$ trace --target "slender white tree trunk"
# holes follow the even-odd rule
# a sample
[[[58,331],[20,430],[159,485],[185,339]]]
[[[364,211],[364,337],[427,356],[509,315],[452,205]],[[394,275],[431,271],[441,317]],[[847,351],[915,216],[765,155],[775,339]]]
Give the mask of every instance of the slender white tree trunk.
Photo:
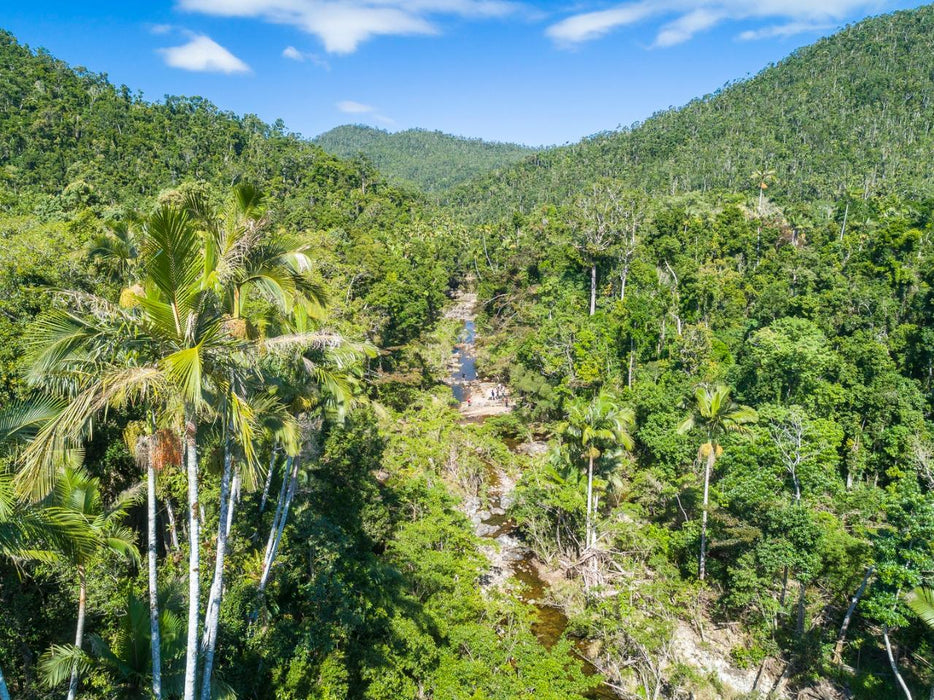
[[[874,566],[870,566],[867,570],[861,583],[851,600],[843,621],[835,646],[834,655],[834,662],[839,664],[842,660],[842,653],[847,631],[851,621],[852,616],[858,603],[865,591],[867,587],[871,577],[874,572]]]
[[[799,637],[804,636],[806,605],[806,587],[803,581],[799,581],[799,595],[797,609],[796,631]]]
[[[269,468],[267,474],[261,500],[259,511],[261,513],[264,511],[267,501],[275,469],[276,457],[276,446],[272,445]]]
[[[175,551],[180,551],[180,546],[178,538],[178,534],[174,512],[171,501],[171,497],[167,497],[165,500],[166,511],[172,547]]]
[[[196,434],[197,426],[193,408],[189,406],[186,410],[185,420],[189,523],[189,571],[188,616],[185,675],[184,680],[184,700],[195,700],[199,643],[198,635],[199,621],[199,605],[200,601],[199,588],[200,508],[198,490],[198,467]]]
[[[290,506],[296,490],[299,459],[290,457],[286,461],[287,469],[291,466],[291,472],[288,476],[288,487],[280,514],[278,523],[274,523],[275,528],[271,533],[271,540],[267,547],[267,554],[261,579],[258,590],[259,594],[264,591],[268,581],[272,566],[276,557]]]
[[[201,700],[211,700],[211,679],[219,622],[219,613],[223,589],[223,574],[229,528],[230,514],[233,509],[234,492],[231,488],[232,462],[232,447],[230,433],[231,427],[228,423],[224,454],[224,464],[221,484],[214,574],[208,600],[205,617],[204,633],[202,641],[203,660]]]
[[[155,700],[161,700],[161,640],[159,620],[157,575],[156,490],[155,485],[156,479],[152,459],[152,446],[150,443],[147,472],[147,496],[148,562],[150,622],[152,666],[152,690]]]
[[[889,662],[893,673],[897,681],[907,700],[912,700],[912,696],[905,682],[898,669],[896,661],[894,657],[888,633],[889,630],[888,625],[883,625],[883,637]]]
[[[704,581],[706,572],[706,550],[707,530],[710,475],[714,464],[716,449],[716,444],[712,439],[709,443],[710,449],[710,453],[705,464],[702,519],[699,565],[699,580]]]
[[[634,365],[634,340],[631,339],[630,348],[628,367],[627,380],[627,384],[628,388],[632,388]]]
[[[591,264],[591,279],[590,302],[590,314],[591,316],[595,314],[596,302],[597,272],[596,262]]]
[[[3,675],[2,668],[0,668],[0,700],[11,700],[9,692]]]
[[[593,526],[592,521],[593,517],[592,510],[593,464],[594,461],[593,456],[590,456],[588,466],[587,496],[586,527],[586,548],[589,549],[592,545],[592,534]]]
[[[242,474],[238,467],[234,473],[230,496],[229,500],[230,504],[228,509],[226,525],[226,531],[228,542],[231,533],[234,517],[235,505],[239,504],[242,484]]]
[[[78,649],[82,649],[86,606],[86,576],[84,566],[78,566],[79,588],[79,600],[77,626],[75,641],[75,645]],[[67,700],[75,700],[78,684],[78,669],[77,663],[73,665],[70,680]]]
[[[279,493],[268,540],[264,555],[264,572],[265,570],[265,562],[269,560],[275,538],[289,486],[289,476],[291,471],[293,458],[287,456]]]
[[[848,216],[849,202],[847,201],[839,238],[839,241],[842,243],[846,229],[847,218]]]

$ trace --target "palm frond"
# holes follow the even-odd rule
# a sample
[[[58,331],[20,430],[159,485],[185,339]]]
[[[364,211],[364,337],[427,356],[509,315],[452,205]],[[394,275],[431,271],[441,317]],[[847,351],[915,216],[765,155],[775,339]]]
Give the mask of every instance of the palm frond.
[[[53,645],[40,657],[39,670],[44,683],[51,688],[57,686],[70,678],[73,668],[77,666],[79,674],[86,674],[93,666],[93,661],[88,654],[74,645],[68,644],[64,645]]]
[[[929,627],[934,629],[934,589],[925,587],[916,587],[909,595],[906,601],[909,608]]]

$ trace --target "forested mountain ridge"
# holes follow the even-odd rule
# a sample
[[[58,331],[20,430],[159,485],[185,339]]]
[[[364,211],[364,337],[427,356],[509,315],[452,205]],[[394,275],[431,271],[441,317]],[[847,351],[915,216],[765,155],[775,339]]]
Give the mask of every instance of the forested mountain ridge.
[[[316,137],[314,142],[330,153],[345,158],[365,157],[391,181],[416,186],[428,192],[442,191],[488,172],[515,163],[537,150],[517,144],[492,142],[449,135],[441,132],[422,129],[411,129],[394,133],[361,125],[346,125],[334,128]]]
[[[468,214],[488,220],[515,210],[526,212],[539,203],[562,201],[600,177],[612,177],[656,195],[720,189],[755,191],[754,172],[775,171],[769,194],[780,201],[811,200],[833,201],[846,191],[865,193],[898,192],[930,185],[934,134],[934,5],[868,19],[801,49],[752,78],[732,83],[711,95],[699,98],[680,108],[663,111],[623,131],[599,133],[576,144],[539,153],[514,166],[479,178],[443,195],[443,200]]]
[[[346,193],[361,189],[364,181],[372,187],[381,185],[377,173],[362,173],[357,164],[344,163],[308,141],[287,132],[281,121],[269,126],[254,115],[239,116],[222,110],[201,97],[166,96],[162,102],[148,102],[125,86],[113,86],[104,75],[72,67],[41,49],[34,52],[0,29],[0,188],[6,188],[0,202],[21,211],[66,209],[90,205],[97,208],[129,205],[189,179],[231,183],[240,180],[266,183],[266,191],[276,196],[298,196],[316,203],[311,215],[319,220],[339,221],[345,203],[335,201],[336,190]]]
[[[918,698],[934,685],[934,212],[925,174],[926,132],[909,114],[927,115],[927,58],[902,55],[925,46],[931,7],[855,26],[751,80],[634,130],[535,155],[502,179],[503,191],[457,189],[458,203],[483,201],[480,227],[462,207],[441,208],[413,188],[391,186],[366,159],[342,160],[274,125],[225,113],[195,97],[149,103],[6,38],[0,100],[0,604],[0,698],[44,700],[69,688],[82,698],[163,697],[226,698],[345,700],[657,698]],[[906,63],[906,79],[878,86],[879,99],[841,97],[847,126],[873,146],[864,148],[827,123],[823,62],[802,59],[844,45],[859,65],[894,81]],[[799,76],[784,88],[796,130],[773,133],[751,112],[773,106],[757,87],[790,66]],[[543,641],[543,614],[559,612],[567,624]],[[824,171],[847,164],[839,195]],[[696,134],[682,142],[667,140],[666,123]],[[585,654],[601,675],[586,677],[575,651]],[[785,161],[760,164],[764,142]],[[756,138],[743,143],[743,118],[757,124]],[[518,575],[526,565],[539,571],[537,588]],[[843,146],[835,157],[822,123]]]

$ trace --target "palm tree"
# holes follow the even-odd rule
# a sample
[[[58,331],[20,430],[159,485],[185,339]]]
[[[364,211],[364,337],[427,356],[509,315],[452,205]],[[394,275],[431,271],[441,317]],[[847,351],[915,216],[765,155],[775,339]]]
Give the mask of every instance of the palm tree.
[[[258,591],[260,597],[266,589],[296,490],[301,463],[315,458],[318,447],[315,439],[326,418],[337,423],[343,420],[347,411],[357,403],[359,361],[363,356],[373,356],[373,348],[366,344],[352,343],[338,336],[332,336],[329,342],[316,348],[297,353],[290,358],[279,356],[278,361],[286,360],[280,371],[279,390],[283,400],[287,400],[295,422],[301,428],[296,432],[301,439],[291,443],[282,440],[286,457],[278,499],[265,551]],[[311,332],[309,319],[300,310],[293,318],[291,328],[299,334]]]
[[[50,535],[59,543],[65,542],[74,534],[77,541],[84,533],[78,532],[74,522],[58,516],[52,509],[46,510],[35,508],[25,503],[16,496],[12,475],[4,471],[0,471],[0,556],[19,562],[26,560],[53,561],[58,558],[56,553],[42,544],[43,540],[48,541]],[[2,669],[0,667],[0,700],[10,700],[10,695]]]
[[[634,445],[631,433],[635,423],[634,413],[631,408],[619,406],[609,394],[602,392],[588,402],[577,402],[571,406],[566,421],[559,426],[559,431],[573,440],[574,449],[579,451],[580,455],[587,460],[587,505],[585,543],[587,550],[596,544],[596,532],[594,524],[593,489],[594,468],[596,460],[616,452],[620,447],[630,451]]]
[[[120,700],[147,700],[152,697],[149,687],[150,668],[148,649],[151,643],[148,614],[148,603],[130,592],[126,605],[118,616],[118,625],[114,637],[108,641],[93,633],[88,635],[89,653],[70,645],[54,645],[41,659],[39,667],[47,685],[53,687],[67,680],[75,663],[84,671],[96,667],[105,670],[112,679],[109,690]],[[180,588],[171,583],[161,589],[159,602],[162,656],[166,666],[163,689],[166,694],[173,697],[181,694],[183,685],[184,641],[184,625],[180,610],[183,605]]]
[[[212,286],[222,301],[225,313],[233,319],[243,319],[249,295],[254,292],[272,302],[280,313],[287,315],[299,304],[312,313],[320,312],[326,303],[325,292],[306,274],[312,269],[312,262],[303,247],[292,247],[284,235],[269,230],[269,218],[266,212],[264,196],[253,184],[241,183],[234,188],[226,208],[218,210],[200,193],[192,193],[186,199],[186,207],[193,220],[205,231],[205,283]]]
[[[75,647],[79,652],[83,646],[87,591],[87,568],[103,551],[108,549],[134,560],[139,560],[139,554],[133,542],[133,532],[119,523],[126,516],[127,508],[137,499],[136,492],[128,492],[120,497],[112,509],[105,511],[100,495],[99,480],[91,477],[81,467],[66,467],[56,484],[50,498],[50,504],[73,514],[86,527],[87,537],[70,542],[62,557],[74,567],[78,578],[79,592]],[[78,685],[78,664],[74,662],[72,666],[67,699],[74,700]]]
[[[188,490],[189,582],[185,686],[185,700],[195,700],[199,642],[200,517],[197,437],[201,420],[219,418],[230,439],[225,441],[229,455],[235,443],[252,465],[252,429],[245,387],[261,353],[276,353],[331,343],[336,335],[317,332],[253,341],[239,323],[247,291],[256,289],[283,309],[293,305],[307,315],[316,312],[324,298],[304,274],[305,254],[265,245],[255,219],[248,215],[209,219],[206,206],[195,201],[185,210],[163,205],[143,223],[137,274],[140,284],[121,296],[121,304],[80,292],[61,293],[72,310],[55,308],[35,324],[30,379],[37,385],[65,399],[67,407],[43,429],[24,454],[25,467],[19,476],[21,490],[42,496],[49,491],[62,452],[81,443],[95,415],[112,405],[134,401],[150,409],[163,426],[181,426]],[[244,187],[238,189],[236,212],[257,212],[257,194]],[[158,634],[152,634],[153,692],[159,698]],[[226,458],[220,506],[225,509],[230,491],[232,460]],[[214,586],[207,631],[215,637],[219,586]],[[151,616],[154,633],[158,624],[155,580],[150,580]],[[223,567],[223,549],[214,568]],[[224,541],[228,527],[221,526]],[[230,521],[225,511],[220,521]],[[199,216],[194,222],[189,211]]]
[[[736,404],[730,397],[731,388],[722,384],[698,386],[695,390],[694,411],[678,426],[678,432],[683,434],[697,427],[705,433],[707,440],[701,447],[699,455],[705,459],[702,523],[699,562],[699,579],[704,581],[706,570],[706,546],[710,476],[717,458],[722,451],[719,442],[724,434],[732,432],[743,432],[747,430],[746,425],[757,422],[757,415],[754,409]]]
[[[307,275],[312,263],[303,250],[289,248],[282,237],[272,235],[266,230],[268,222],[261,193],[252,185],[242,184],[235,187],[227,209],[218,212],[203,196],[193,195],[186,200],[187,209],[204,230],[205,250],[204,284],[211,286],[221,303],[227,332],[244,339],[251,334],[252,319],[245,317],[249,295],[254,291],[274,304],[278,312],[285,317],[297,308],[316,315],[324,308],[325,294]],[[256,429],[253,409],[247,397],[251,392],[246,382],[236,379],[231,371],[225,397],[223,417],[224,451],[214,575],[208,601],[202,645],[204,657],[201,696],[203,700],[209,700],[223,586],[224,563],[236,500],[240,490],[241,472],[239,463],[234,467],[234,450],[238,445],[246,466],[253,472],[256,464],[252,442]],[[247,370],[256,362],[255,354],[241,353],[233,358]],[[272,410],[274,402],[266,401],[261,404],[265,411]],[[302,340],[297,336],[294,341],[301,348]],[[273,411],[281,416],[284,411]]]
[[[81,543],[87,536],[86,531],[72,514],[57,507],[43,507],[28,503],[17,496],[12,473],[0,469],[0,557],[8,558],[18,563],[29,560],[48,562],[59,560],[58,550],[70,543]],[[0,414],[0,444],[8,448],[33,437],[36,430],[54,415],[58,407],[47,399],[11,403]],[[3,673],[0,667],[0,700],[11,700]]]
[[[132,225],[138,222],[134,215],[129,221],[121,221],[109,223],[106,231],[93,237],[88,248],[88,255],[91,259],[99,262],[100,266],[107,270],[115,281],[126,285],[132,283],[140,252],[140,238],[138,230]]]
[[[66,397],[69,405],[41,431],[24,453],[26,466],[19,476],[23,489],[41,494],[49,490],[58,456],[68,446],[79,445],[95,416],[111,405],[135,400],[149,406],[168,423],[181,423],[188,485],[189,523],[189,599],[185,699],[194,700],[198,653],[200,534],[197,436],[200,417],[211,416],[215,397],[223,395],[236,364],[230,359],[245,342],[224,332],[222,308],[212,290],[204,285],[205,253],[202,238],[184,211],[163,206],[145,221],[140,262],[140,290],[132,294],[134,304],[119,306],[99,297],[77,292],[63,293],[73,310],[53,309],[34,326],[31,376],[33,382]],[[158,655],[158,643],[153,638],[153,656]]]
[[[934,589],[926,587],[916,587],[909,595],[906,602],[908,606],[929,628],[934,629]],[[886,639],[890,660],[894,671],[895,668],[894,661],[891,655],[891,648]],[[929,696],[930,700],[934,700],[934,686],[932,686]]]
[[[762,168],[754,172],[752,176],[759,190],[758,206],[757,211],[760,216],[762,211],[764,192],[772,181],[773,181],[776,174],[774,170]]]

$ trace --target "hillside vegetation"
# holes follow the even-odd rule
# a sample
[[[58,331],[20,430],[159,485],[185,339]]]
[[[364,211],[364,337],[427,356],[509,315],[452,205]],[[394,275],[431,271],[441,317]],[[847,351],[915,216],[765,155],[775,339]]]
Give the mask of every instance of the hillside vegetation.
[[[520,163],[430,196],[384,176],[368,158],[341,159],[275,125],[221,111],[198,97],[151,102],[2,35],[0,58],[0,603],[0,700],[71,697],[365,700],[573,700],[618,698],[922,698],[934,685],[934,208],[930,187],[934,7],[866,20],[745,81],[625,131],[526,156]],[[458,383],[471,407],[464,343],[473,347],[489,419],[469,421],[445,380]],[[419,132],[391,160],[427,159],[414,144],[448,138]]]
[[[335,128],[315,138],[314,142],[328,152],[340,157],[350,159],[363,156],[390,181],[415,187],[428,192],[439,192],[489,172],[512,164],[535,152],[532,148],[516,144],[491,142],[448,135],[438,131],[412,129],[393,133],[360,125],[348,125]]]
[[[927,165],[934,146],[934,5],[866,20],[798,51],[749,80],[736,82],[680,108],[665,111],[622,131],[601,133],[575,144],[534,155],[516,166],[482,177],[445,195],[444,200],[474,218],[489,219],[516,211],[527,212],[539,203],[560,203],[601,177],[613,177],[653,194],[672,194],[720,189],[753,192],[756,188],[753,172],[775,170],[769,194],[781,201],[836,201],[846,192],[865,194],[917,191],[931,184],[931,170]]]
[[[459,273],[461,227],[427,210],[416,194],[389,186],[372,168],[339,159],[271,124],[221,111],[204,99],[171,97],[154,104],[93,74],[24,47],[7,33],[0,35],[0,581],[0,603],[7,612],[0,630],[0,697],[32,700],[71,693],[84,698],[150,697],[157,692],[154,652],[161,658],[161,698],[207,697],[399,699],[469,687],[485,697],[519,696],[525,678],[550,691],[540,697],[580,699],[598,681],[586,678],[565,643],[546,650],[531,632],[532,608],[515,596],[482,597],[476,585],[483,572],[479,543],[440,478],[441,465],[463,453],[465,472],[477,469],[476,453],[502,447],[491,436],[458,425],[445,393],[434,386],[447,329],[433,333]],[[80,450],[64,464],[50,452],[31,458],[45,441]],[[494,630],[488,619],[503,620],[509,630]]]

